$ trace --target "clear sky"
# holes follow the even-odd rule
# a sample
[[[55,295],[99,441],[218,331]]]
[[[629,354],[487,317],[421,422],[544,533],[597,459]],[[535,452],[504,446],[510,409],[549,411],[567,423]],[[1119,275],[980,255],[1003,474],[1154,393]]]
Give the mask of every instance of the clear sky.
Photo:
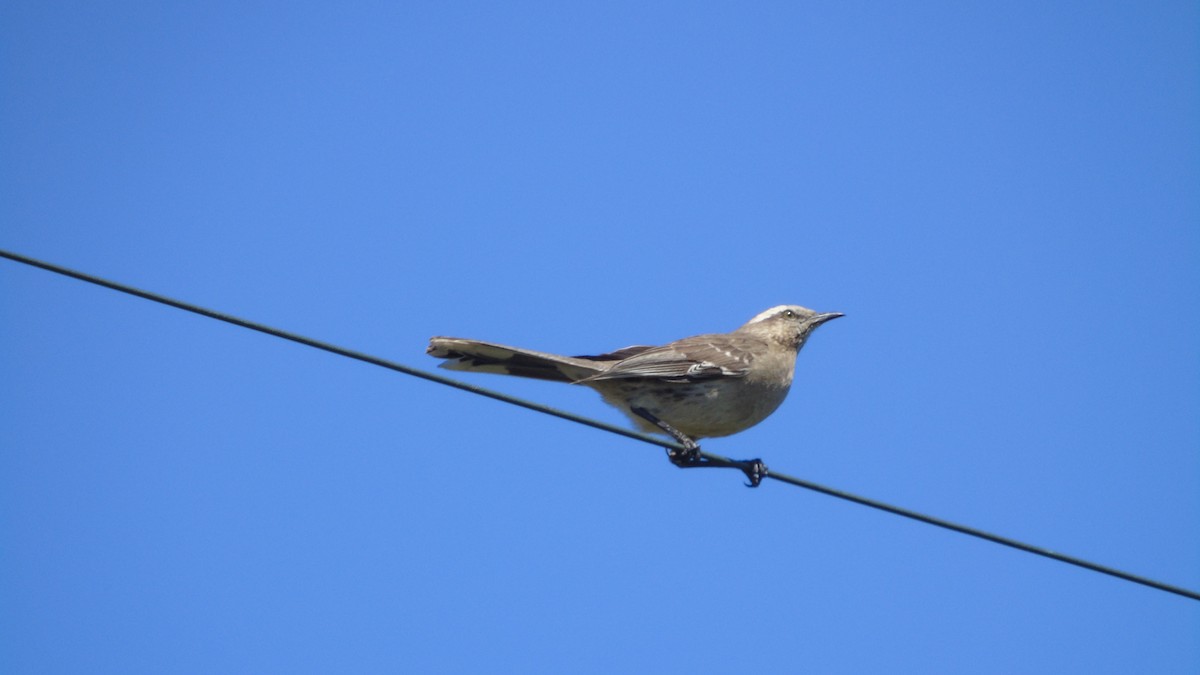
[[[791,397],[761,426],[703,447],[812,480],[1193,589],[1200,589],[1200,13],[1197,2],[1001,3],[66,3],[43,0],[0,4],[0,246],[421,368],[436,366],[423,352],[429,335],[476,337],[548,351],[586,353],[734,328],[769,306],[791,302],[847,316],[818,330],[801,355]],[[0,260],[0,671],[7,673],[432,672],[1194,673],[1200,670],[1200,603],[773,482],[749,491],[734,471],[679,472],[650,446]],[[624,420],[583,387],[465,374],[470,381],[616,423]]]

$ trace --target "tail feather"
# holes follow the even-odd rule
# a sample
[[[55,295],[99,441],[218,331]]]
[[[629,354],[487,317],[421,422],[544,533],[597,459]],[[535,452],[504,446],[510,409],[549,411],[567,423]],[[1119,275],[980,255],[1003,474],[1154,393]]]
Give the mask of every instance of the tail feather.
[[[603,364],[583,358],[562,356],[487,342],[459,338],[433,337],[426,351],[432,356],[446,360],[439,366],[452,370],[505,374],[537,379],[564,382],[574,382],[595,375],[603,369]]]

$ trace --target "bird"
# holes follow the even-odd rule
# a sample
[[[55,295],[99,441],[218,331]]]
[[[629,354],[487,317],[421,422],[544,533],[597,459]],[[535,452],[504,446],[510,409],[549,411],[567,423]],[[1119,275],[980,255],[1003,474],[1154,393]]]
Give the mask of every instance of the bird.
[[[565,356],[478,340],[436,336],[431,338],[426,352],[444,361],[439,366],[451,370],[494,373],[583,385],[598,391],[604,401],[624,412],[640,430],[673,437],[685,450],[668,448],[668,458],[679,467],[731,465],[745,472],[755,487],[767,472],[761,460],[727,463],[712,461],[701,455],[697,440],[735,434],[761,423],[782,404],[793,382],[796,357],[817,326],[845,315],[839,312],[819,312],[796,305],[778,305],[759,313],[733,332],[696,335],[657,346],[635,345],[592,356]]]

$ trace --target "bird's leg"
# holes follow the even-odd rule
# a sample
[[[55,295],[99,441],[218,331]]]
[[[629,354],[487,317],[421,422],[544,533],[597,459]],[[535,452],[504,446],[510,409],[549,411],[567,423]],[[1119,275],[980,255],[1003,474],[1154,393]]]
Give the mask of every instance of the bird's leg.
[[[668,457],[670,461],[678,466],[691,465],[701,462],[700,447],[693,439],[643,408],[634,406],[630,411],[657,426],[685,447],[683,451],[672,448],[667,448]]]
[[[682,451],[672,448],[667,448],[668,460],[678,468],[698,468],[703,467],[726,468],[736,468],[744,472],[749,481],[747,487],[757,487],[768,473],[767,468],[760,459],[738,461],[702,456],[699,445],[690,437],[643,408],[634,406],[630,408],[632,412],[660,428],[684,447]]]

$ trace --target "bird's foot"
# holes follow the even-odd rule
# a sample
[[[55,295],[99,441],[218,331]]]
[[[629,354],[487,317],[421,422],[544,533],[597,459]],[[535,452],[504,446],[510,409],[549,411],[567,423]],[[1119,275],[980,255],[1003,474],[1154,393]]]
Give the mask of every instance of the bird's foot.
[[[748,487],[758,487],[763,479],[768,475],[768,470],[766,466],[759,458],[749,460],[738,462],[740,468],[747,477],[750,482],[745,485]]]
[[[767,468],[760,459],[739,461],[703,455],[696,441],[643,408],[631,407],[632,412],[655,425],[676,440],[682,448],[668,446],[666,450],[669,461],[678,468],[698,468],[705,467],[728,468],[737,468],[745,474],[750,482],[745,485],[749,487],[758,487],[764,477],[768,475]]]
[[[675,448],[666,448],[669,461],[674,465],[680,468],[735,468],[743,472],[748,480],[747,487],[758,487],[769,472],[766,466],[761,459],[743,460],[730,460],[708,456],[702,456],[699,447],[693,443],[693,447],[682,451]]]
[[[677,466],[690,466],[704,461],[699,445],[689,438],[684,437],[681,441],[682,449],[667,446],[666,450],[669,461]]]

